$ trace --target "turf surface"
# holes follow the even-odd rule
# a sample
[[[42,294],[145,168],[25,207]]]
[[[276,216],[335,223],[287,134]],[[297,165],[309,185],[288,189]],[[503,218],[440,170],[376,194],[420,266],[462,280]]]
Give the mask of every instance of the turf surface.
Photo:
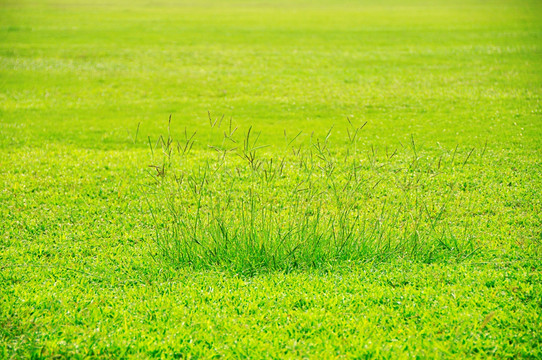
[[[541,357],[542,269],[540,264],[542,163],[541,74],[542,7],[538,1],[381,2],[327,1],[228,2],[224,1],[0,1],[0,357],[165,357],[332,358],[402,358]],[[403,148],[413,138],[425,154],[451,157],[457,147],[458,170],[445,175],[476,204],[467,215],[480,250],[470,259],[427,264],[402,260],[361,264],[347,262],[289,272],[264,272],[245,277],[222,270],[174,269],[154,259],[154,224],[142,201],[141,189],[151,160],[147,139],[167,133],[167,117],[172,113],[171,133],[180,138],[185,128],[199,131],[201,150],[209,139],[207,112],[234,118],[240,127],[262,130],[262,142],[277,145],[283,142],[283,133],[324,136],[332,125],[345,137],[346,116],[358,125],[368,121],[360,138],[360,147],[383,155],[387,149]]]

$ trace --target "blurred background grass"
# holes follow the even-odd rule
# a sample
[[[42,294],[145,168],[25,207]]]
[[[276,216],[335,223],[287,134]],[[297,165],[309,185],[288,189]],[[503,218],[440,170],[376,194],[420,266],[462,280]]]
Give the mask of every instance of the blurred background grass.
[[[541,76],[541,4],[536,1],[462,1],[449,4],[422,1],[394,2],[320,1],[316,2],[142,1],[131,2],[39,1],[3,1],[0,10],[2,25],[0,29],[0,146],[37,145],[47,142],[98,148],[124,148],[141,121],[141,134],[156,135],[165,128],[165,120],[171,112],[174,116],[174,132],[187,126],[197,129],[207,123],[207,111],[233,117],[241,124],[256,124],[271,141],[285,129],[326,131],[331,124],[340,124],[348,116],[359,122],[370,121],[365,133],[376,143],[388,144],[407,139],[412,134],[416,139],[438,141],[451,146],[458,143],[480,145],[489,140],[490,146],[539,148]]]

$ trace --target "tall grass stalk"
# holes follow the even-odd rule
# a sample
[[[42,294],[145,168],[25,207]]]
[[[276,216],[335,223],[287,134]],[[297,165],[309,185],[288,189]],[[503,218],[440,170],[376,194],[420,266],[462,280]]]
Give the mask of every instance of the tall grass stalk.
[[[363,126],[356,127],[348,120],[346,145],[332,146],[332,129],[322,138],[311,137],[304,143],[299,133],[290,139],[285,135],[285,145],[281,150],[259,144],[259,135],[251,127],[243,133],[232,126],[231,121],[222,128],[222,120],[212,120],[210,116],[211,131],[220,131],[223,137],[215,144],[194,146],[197,134],[185,132],[183,140],[177,141],[170,136],[160,138],[153,148],[152,181],[144,190],[153,215],[155,230],[153,250],[159,258],[171,265],[204,268],[219,267],[242,273],[252,273],[264,270],[291,270],[296,268],[317,267],[341,261],[373,262],[400,259],[428,262],[465,258],[474,252],[474,244],[467,225],[450,221],[449,212],[461,205],[460,195],[438,177],[447,164],[442,155],[434,158],[423,155],[413,141],[410,149],[387,151],[379,155],[373,146],[366,152],[360,151],[358,142]],[[455,150],[447,165],[453,167],[456,154]]]

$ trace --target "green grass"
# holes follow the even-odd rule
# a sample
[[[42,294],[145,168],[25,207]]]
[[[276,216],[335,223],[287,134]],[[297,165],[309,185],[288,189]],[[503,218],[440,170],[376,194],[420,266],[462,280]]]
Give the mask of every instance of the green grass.
[[[397,149],[379,154],[373,145],[368,152],[358,150],[358,138],[366,124],[357,127],[349,120],[346,127],[347,145],[335,146],[331,127],[323,139],[311,137],[308,145],[298,142],[301,131],[289,138],[285,132],[282,146],[263,145],[258,142],[262,133],[253,131],[251,126],[244,134],[231,122],[225,125],[222,118],[209,118],[211,128],[223,134],[220,144],[207,144],[208,150],[194,148],[196,133],[186,133],[182,142],[170,137],[160,137],[155,146],[149,138],[150,153],[158,162],[151,166],[152,180],[142,190],[154,221],[157,255],[174,267],[190,266],[194,268],[221,268],[242,274],[253,274],[269,270],[289,271],[300,268],[319,267],[342,261],[377,262],[401,259],[427,262],[468,259],[484,247],[475,237],[485,238],[485,234],[475,234],[470,216],[478,216],[489,210],[485,199],[475,194],[482,186],[457,182],[482,165],[486,147],[474,156],[474,148],[465,156],[455,149],[432,159],[420,150],[412,138],[407,156]],[[468,161],[479,163],[477,167],[467,166]]]
[[[542,356],[541,218],[542,160],[542,20],[542,6],[536,1],[365,1],[118,1],[112,2],[2,0],[0,10],[0,358],[167,357],[194,358],[342,358],[538,358]],[[164,157],[159,137],[183,140],[197,130],[191,152]],[[222,138],[232,116],[239,148],[222,160],[212,147],[230,144]],[[253,137],[260,132],[256,161],[263,161],[256,172],[243,156],[256,146],[242,147],[249,127]],[[349,140],[347,117],[356,128],[367,122],[354,146]],[[202,191],[191,192],[194,181],[202,179],[205,168],[210,175]],[[308,179],[314,192],[297,192],[299,176]],[[219,223],[231,230],[235,246],[226,246]],[[280,231],[296,233],[275,251]],[[214,118],[225,115],[221,128],[209,126],[208,110]],[[284,172],[270,169],[270,161],[285,160]],[[270,211],[259,203],[240,200],[266,200],[277,207]],[[317,151],[333,125],[326,152]],[[164,178],[150,164],[168,167]],[[361,186],[348,185],[354,171]],[[193,216],[199,194],[201,217]],[[362,232],[361,218],[372,232]],[[197,236],[181,237],[193,228]]]

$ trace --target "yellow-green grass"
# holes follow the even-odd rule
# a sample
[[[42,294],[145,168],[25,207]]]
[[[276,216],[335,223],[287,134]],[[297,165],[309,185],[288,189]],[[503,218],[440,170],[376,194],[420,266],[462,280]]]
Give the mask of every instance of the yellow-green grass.
[[[0,1],[0,358],[100,357],[261,358],[404,358],[541,357],[541,232],[542,144],[541,95],[542,7],[538,1],[437,1],[273,1],[13,1]],[[395,180],[407,178],[415,158],[421,183],[411,189],[435,210],[448,203],[444,221],[463,247],[460,252],[441,251],[437,257],[366,253],[361,256],[319,256],[320,262],[248,265],[234,253],[198,262],[168,257],[156,229],[171,221],[171,183],[156,187],[152,165],[163,165],[162,147],[156,141],[161,136],[183,140],[185,128],[198,132],[192,151],[182,164],[176,156],[168,175],[180,170],[197,173],[205,158],[218,159],[208,144],[219,145],[230,117],[239,129],[239,144],[250,127],[270,147],[258,149],[258,159],[281,159],[289,140],[302,130],[294,145],[324,141],[331,126],[335,164],[348,151],[367,174],[366,209],[381,208],[385,194],[407,194]],[[358,136],[355,156],[347,134],[348,118],[356,127],[368,122]],[[226,115],[220,129],[209,127],[208,110],[213,119]],[[233,207],[228,214],[235,219],[244,209]],[[166,210],[153,219],[150,208]],[[241,191],[249,190],[251,182],[240,182]],[[286,192],[277,201],[286,204],[290,193]],[[232,163],[244,164],[232,152]]]

